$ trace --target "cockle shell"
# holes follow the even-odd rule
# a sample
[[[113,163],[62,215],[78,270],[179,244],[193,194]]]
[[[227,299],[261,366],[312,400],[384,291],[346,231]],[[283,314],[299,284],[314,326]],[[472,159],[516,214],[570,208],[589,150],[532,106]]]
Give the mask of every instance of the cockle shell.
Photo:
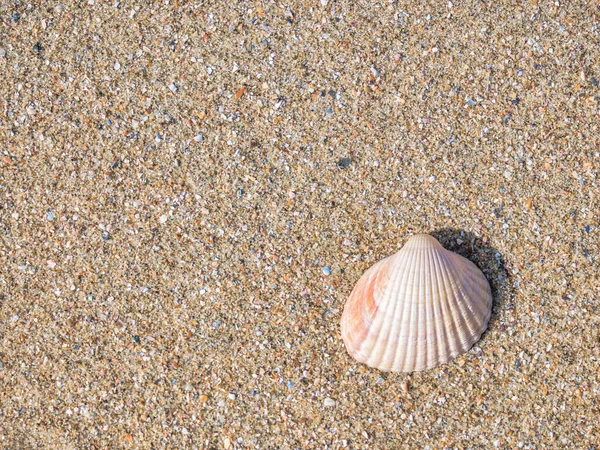
[[[469,350],[486,329],[491,314],[492,300],[490,285],[481,271],[470,261],[461,256],[443,248],[435,238],[425,233],[411,237],[399,252],[375,264],[360,279],[346,302],[341,321],[341,331],[343,340],[348,351],[357,361],[385,371],[406,372],[426,370],[445,363]]]

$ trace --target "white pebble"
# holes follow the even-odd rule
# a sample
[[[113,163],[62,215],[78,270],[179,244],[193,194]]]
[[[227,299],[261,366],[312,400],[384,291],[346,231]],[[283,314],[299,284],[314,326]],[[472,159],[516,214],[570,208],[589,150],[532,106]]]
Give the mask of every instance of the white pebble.
[[[324,401],[324,406],[327,407],[332,407],[336,405],[336,401],[335,400],[330,398],[326,398]]]
[[[114,68],[116,70],[120,70],[121,65],[120,64],[118,61],[116,63],[115,61]]]
[[[160,215],[159,222],[162,224],[166,223],[168,219],[167,215],[162,215],[161,217]]]

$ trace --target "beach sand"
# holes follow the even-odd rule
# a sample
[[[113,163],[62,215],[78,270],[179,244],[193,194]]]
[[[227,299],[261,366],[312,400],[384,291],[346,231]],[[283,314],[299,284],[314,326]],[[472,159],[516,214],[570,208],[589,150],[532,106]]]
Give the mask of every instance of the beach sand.
[[[74,2],[1,2],[0,13],[0,449],[180,448],[217,449],[379,449],[598,448],[600,387],[599,189],[600,17],[598,2],[496,2],[298,1],[282,2],[120,1],[87,0]],[[474,261],[492,284],[494,305],[489,329],[468,353],[433,370],[410,374],[383,373],[355,362],[343,347],[339,324],[345,300],[361,275],[377,261],[397,251],[413,233],[433,233],[444,246]]]

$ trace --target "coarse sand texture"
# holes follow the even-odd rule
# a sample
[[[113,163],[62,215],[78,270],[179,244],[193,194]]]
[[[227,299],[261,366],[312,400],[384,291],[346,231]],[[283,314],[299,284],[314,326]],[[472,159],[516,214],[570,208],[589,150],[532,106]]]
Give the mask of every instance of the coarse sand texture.
[[[0,1],[0,449],[585,449],[600,448],[600,255],[598,171],[600,167],[600,11],[597,1],[402,1],[296,0],[282,1],[148,0],[5,1]],[[446,249],[471,261],[488,280],[493,300],[486,332],[464,353],[430,370],[407,373],[382,371],[356,361],[346,350],[340,325],[346,301],[363,274],[419,233],[430,234]]]

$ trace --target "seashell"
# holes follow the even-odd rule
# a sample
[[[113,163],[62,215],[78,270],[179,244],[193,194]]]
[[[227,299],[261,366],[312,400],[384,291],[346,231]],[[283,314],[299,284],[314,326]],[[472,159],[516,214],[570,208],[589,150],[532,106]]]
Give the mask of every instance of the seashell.
[[[469,260],[443,248],[435,238],[425,233],[411,237],[399,252],[375,264],[360,278],[345,305],[341,321],[341,332],[344,343],[350,355],[360,362],[384,371],[409,372],[430,369],[447,362],[469,350],[486,329],[491,314],[492,298],[490,285],[481,271]]]

